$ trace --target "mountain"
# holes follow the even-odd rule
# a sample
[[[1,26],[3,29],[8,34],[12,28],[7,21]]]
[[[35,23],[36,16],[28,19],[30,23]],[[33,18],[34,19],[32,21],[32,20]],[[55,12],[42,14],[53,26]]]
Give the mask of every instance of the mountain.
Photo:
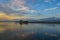
[[[60,22],[60,18],[52,17],[48,18],[40,19],[42,21],[53,22]]]
[[[34,19],[30,18],[25,20],[25,21],[34,22],[60,22],[60,18],[52,17],[48,18],[40,19]]]

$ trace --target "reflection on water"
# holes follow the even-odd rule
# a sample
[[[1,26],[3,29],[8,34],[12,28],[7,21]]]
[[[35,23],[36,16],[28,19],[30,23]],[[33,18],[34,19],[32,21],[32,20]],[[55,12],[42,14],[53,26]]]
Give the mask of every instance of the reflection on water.
[[[17,23],[18,24],[11,22],[7,23],[9,22],[3,22],[5,23],[0,23],[0,40],[60,40],[60,24],[35,24],[37,23],[33,24],[23,24],[21,25]]]

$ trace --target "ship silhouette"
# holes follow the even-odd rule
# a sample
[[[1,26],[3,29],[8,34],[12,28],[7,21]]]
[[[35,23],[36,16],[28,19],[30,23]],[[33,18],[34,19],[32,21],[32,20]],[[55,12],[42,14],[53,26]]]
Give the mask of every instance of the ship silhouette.
[[[28,21],[26,21],[20,20],[19,23],[22,24],[28,24]]]

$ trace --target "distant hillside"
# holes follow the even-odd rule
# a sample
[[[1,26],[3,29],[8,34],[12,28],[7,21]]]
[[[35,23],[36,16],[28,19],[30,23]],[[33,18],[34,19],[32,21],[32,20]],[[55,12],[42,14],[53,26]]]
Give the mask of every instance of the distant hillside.
[[[33,22],[60,22],[60,18],[50,17],[50,18],[38,19],[26,19],[26,21]]]
[[[53,17],[49,18],[39,19],[42,21],[54,22],[60,22],[60,18]]]

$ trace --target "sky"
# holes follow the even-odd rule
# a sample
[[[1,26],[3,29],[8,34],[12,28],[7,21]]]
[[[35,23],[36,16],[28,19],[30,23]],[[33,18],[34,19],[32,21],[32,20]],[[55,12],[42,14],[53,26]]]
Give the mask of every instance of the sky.
[[[0,20],[7,20],[5,19],[9,20],[20,19],[41,19],[46,18],[55,17],[60,18],[60,0],[0,0]]]

